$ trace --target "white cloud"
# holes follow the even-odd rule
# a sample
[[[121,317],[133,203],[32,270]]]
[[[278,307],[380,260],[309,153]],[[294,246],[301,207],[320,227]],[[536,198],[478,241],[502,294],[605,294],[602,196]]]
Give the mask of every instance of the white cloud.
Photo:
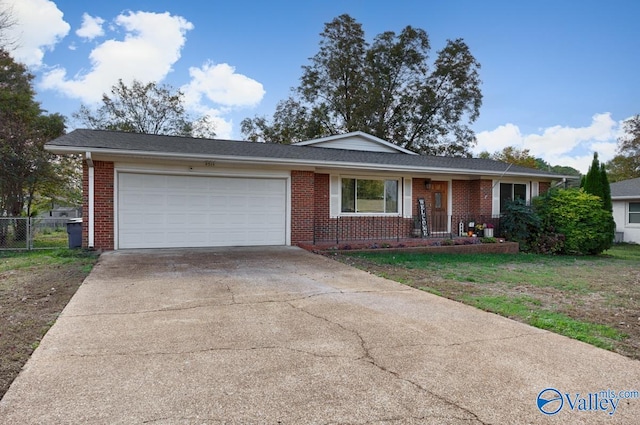
[[[173,16],[168,13],[128,12],[117,17],[114,22],[116,29],[125,30],[124,40],[108,40],[100,44],[90,52],[91,69],[87,72],[69,78],[65,69],[60,67],[45,73],[40,86],[44,89],[56,90],[70,98],[78,98],[87,103],[95,103],[101,100],[102,93],[108,92],[119,78],[128,84],[135,78],[143,82],[161,82],[172,69],[172,65],[179,60],[181,50],[186,40],[186,32],[193,29],[193,25],[182,17]]]
[[[92,40],[97,37],[103,36],[105,34],[102,26],[105,22],[103,18],[97,17],[93,17],[86,13],[84,13],[82,19],[83,19],[81,28],[80,28],[75,32],[79,37],[89,39],[87,40]]]
[[[203,97],[207,100],[216,104],[232,107],[236,107],[255,106],[261,101],[265,93],[262,84],[244,75],[235,73],[235,68],[225,63],[221,64],[215,64],[208,62],[201,67],[192,67],[188,70],[191,77],[191,82],[182,88],[189,103],[193,104],[197,104],[201,103]]]
[[[53,1],[45,0],[5,0],[4,4],[10,8],[12,16],[16,20],[16,25],[10,28],[7,33],[11,40],[16,40],[16,48],[11,52],[14,58],[28,66],[37,67],[42,66],[45,51],[53,49],[57,43],[67,35],[70,30],[70,25],[64,21],[62,13]]]
[[[211,129],[215,134],[215,138],[220,139],[232,139],[233,129],[233,121],[230,119],[226,119],[221,115],[225,112],[211,108],[209,109],[200,109],[199,112],[201,115],[205,115],[209,117],[209,122]],[[209,137],[209,135],[202,131],[205,137]],[[199,129],[196,128],[196,136],[200,136],[197,133]]]
[[[540,129],[539,133],[522,135],[518,126],[510,123],[499,127],[491,131],[484,131],[477,134],[478,144],[474,150],[476,152],[487,151],[491,153],[499,151],[508,146],[513,146],[520,149],[529,149],[530,153],[536,157],[540,157],[552,165],[567,165],[586,173],[593,157],[593,152],[598,152],[600,160],[606,162],[614,156],[617,145],[617,138],[619,134],[620,123],[613,120],[610,113],[594,114],[590,125],[585,127],[571,127],[555,126],[544,129]]]

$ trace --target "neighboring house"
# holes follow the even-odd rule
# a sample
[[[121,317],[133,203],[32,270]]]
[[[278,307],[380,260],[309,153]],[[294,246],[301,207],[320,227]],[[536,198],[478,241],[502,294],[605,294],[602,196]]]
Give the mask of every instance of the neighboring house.
[[[77,218],[81,217],[82,210],[81,208],[71,207],[56,206],[49,210],[44,213],[40,214],[40,218],[59,218],[64,219],[73,218]]]
[[[616,225],[616,240],[627,242],[640,243],[640,178],[633,179],[611,183],[611,193],[613,208],[613,214]]]
[[[482,159],[422,156],[365,133],[356,132],[288,145],[188,138],[90,130],[76,130],[46,144],[47,149],[58,154],[80,154],[84,155],[83,186],[84,199],[83,246],[101,249],[274,245],[292,245],[324,241],[408,238],[419,221],[419,200],[424,199],[426,230],[429,235],[450,236],[465,232],[469,222],[486,223],[496,221],[506,201],[513,198],[530,199],[548,189],[553,181],[568,176]]]

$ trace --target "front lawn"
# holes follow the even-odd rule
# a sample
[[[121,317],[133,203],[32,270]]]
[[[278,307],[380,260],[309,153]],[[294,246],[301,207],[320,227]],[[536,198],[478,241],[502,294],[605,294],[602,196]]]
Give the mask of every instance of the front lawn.
[[[553,256],[526,254],[434,254],[390,252],[372,252],[366,253],[344,252],[331,256],[341,261],[428,292],[458,301],[607,349],[615,351],[635,359],[640,359],[640,245],[617,245],[600,256],[588,257]]]

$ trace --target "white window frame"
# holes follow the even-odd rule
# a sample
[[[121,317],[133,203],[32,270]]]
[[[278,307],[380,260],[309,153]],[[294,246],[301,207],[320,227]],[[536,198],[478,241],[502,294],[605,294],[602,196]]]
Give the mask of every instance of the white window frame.
[[[329,195],[330,201],[330,218],[345,217],[369,217],[373,216],[392,217],[411,217],[412,199],[412,178],[394,175],[390,176],[368,175],[352,175],[330,174],[330,181]],[[385,181],[390,180],[397,181],[398,187],[397,201],[398,205],[398,211],[394,213],[370,213],[342,212],[342,179],[371,180],[376,180]]]
[[[501,184],[509,184],[514,185],[516,184],[525,186],[525,203],[529,205],[533,196],[532,193],[538,194],[539,190],[539,182],[535,181],[502,180],[493,180],[493,192],[492,196],[493,200],[492,205],[492,213],[496,216],[502,214],[501,208]]]
[[[402,178],[398,177],[386,177],[350,176],[342,175],[340,178],[340,216],[388,216],[395,217],[401,215],[403,197],[402,196]],[[355,200],[357,210],[357,183],[359,180],[364,181],[380,181],[384,182],[389,181],[395,181],[397,184],[396,203],[397,207],[397,212],[346,212],[342,211],[342,184],[344,179],[351,179],[355,180],[356,187]]]
[[[626,209],[625,213],[626,223],[628,227],[640,227],[640,223],[635,222],[631,222],[630,217],[631,219],[631,214],[636,214],[640,216],[640,212],[632,212],[631,209],[631,204],[639,204],[640,206],[640,201],[630,201],[626,203]]]

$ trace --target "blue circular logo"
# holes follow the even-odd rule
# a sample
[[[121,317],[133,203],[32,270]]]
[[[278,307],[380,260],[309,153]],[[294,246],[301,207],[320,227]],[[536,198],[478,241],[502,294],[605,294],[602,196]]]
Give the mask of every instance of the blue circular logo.
[[[562,409],[564,401],[563,400],[562,395],[557,389],[553,388],[548,388],[543,390],[538,394],[537,401],[537,407],[543,414],[548,415],[555,415]]]

